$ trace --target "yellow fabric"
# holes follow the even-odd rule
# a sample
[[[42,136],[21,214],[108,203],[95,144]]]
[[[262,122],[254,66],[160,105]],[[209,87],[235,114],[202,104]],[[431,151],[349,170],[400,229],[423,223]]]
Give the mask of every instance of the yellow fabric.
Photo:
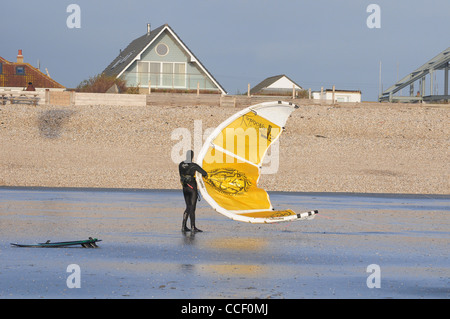
[[[287,210],[279,211],[262,211],[258,212],[242,213],[238,215],[240,215],[248,217],[259,218],[271,218],[284,217],[288,216],[297,215],[292,210],[288,209]]]
[[[218,146],[214,148],[210,146],[203,159],[202,167],[208,174],[208,178],[204,179],[205,188],[210,196],[223,208],[230,211],[249,210],[270,210],[269,213],[273,214],[268,195],[265,190],[257,187],[260,172],[258,168],[266,151],[281,132],[281,128],[275,124],[261,117],[250,111],[232,122],[214,139],[213,144]],[[230,153],[222,152],[218,147]],[[249,162],[242,161],[238,157],[242,158]]]
[[[209,176],[204,181],[205,187],[208,193],[216,202],[220,206],[228,210],[237,210],[270,209],[271,207],[266,191],[257,187],[257,181],[259,177],[259,171],[257,167],[248,163],[241,163],[219,164],[215,163],[209,164],[205,161],[203,167]],[[217,153],[222,153],[216,150]]]
[[[275,140],[281,132],[280,127],[269,121],[251,112],[249,112],[238,118],[228,125],[213,141],[214,144],[255,164],[260,164],[263,156],[273,140]],[[234,163],[239,161],[235,158],[228,155],[223,155],[223,158],[215,157],[214,159],[216,163]]]

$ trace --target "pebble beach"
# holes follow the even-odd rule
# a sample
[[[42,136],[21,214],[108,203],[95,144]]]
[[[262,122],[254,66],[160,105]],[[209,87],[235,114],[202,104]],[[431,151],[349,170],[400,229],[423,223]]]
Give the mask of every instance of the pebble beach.
[[[42,105],[2,105],[0,109],[0,186],[163,189],[179,189],[178,161],[184,157],[184,151],[180,145],[190,144],[197,152],[206,137],[207,129],[215,127],[240,109],[211,106],[170,106],[124,107],[100,105],[70,107]],[[313,192],[403,193],[408,194],[450,194],[450,114],[448,105],[369,103],[328,105],[310,104],[306,101],[288,119],[284,133],[279,140],[279,154],[276,174],[262,174],[259,185],[269,191]]]

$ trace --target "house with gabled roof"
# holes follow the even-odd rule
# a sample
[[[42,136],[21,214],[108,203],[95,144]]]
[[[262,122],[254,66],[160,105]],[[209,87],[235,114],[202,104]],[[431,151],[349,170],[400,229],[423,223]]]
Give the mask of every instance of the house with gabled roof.
[[[128,87],[139,87],[147,92],[149,87],[156,90],[176,90],[180,91],[197,90],[223,94],[227,92],[179,37],[169,25],[165,24],[151,31],[150,23],[148,24],[146,33],[133,41],[107,66],[103,72],[104,75],[117,77],[126,81]]]
[[[292,94],[293,88],[295,88],[295,91],[300,91],[304,89],[285,75],[283,73],[282,75],[278,75],[266,78],[255,86],[250,90],[250,94],[255,95],[281,95]]]
[[[28,63],[25,64],[22,50],[18,50],[18,53],[16,62],[11,62],[1,57],[0,58],[0,89],[7,90],[25,90],[30,82],[36,90],[50,89],[51,90],[65,90],[65,87],[39,70]]]

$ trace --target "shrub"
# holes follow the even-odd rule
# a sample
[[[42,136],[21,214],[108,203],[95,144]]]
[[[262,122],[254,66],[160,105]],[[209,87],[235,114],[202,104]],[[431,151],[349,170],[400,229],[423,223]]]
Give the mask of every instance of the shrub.
[[[103,74],[99,74],[95,76],[83,81],[77,86],[76,91],[80,92],[97,93],[105,93],[109,89],[115,84],[116,84],[120,92],[118,93],[127,92],[126,81],[117,78],[113,76],[106,76]]]

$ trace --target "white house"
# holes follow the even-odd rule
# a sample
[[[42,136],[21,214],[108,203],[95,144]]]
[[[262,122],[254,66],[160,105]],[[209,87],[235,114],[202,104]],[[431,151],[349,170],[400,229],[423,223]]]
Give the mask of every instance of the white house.
[[[361,91],[357,90],[335,90],[334,93],[334,102],[361,102]],[[317,100],[333,101],[333,90],[331,89],[327,89],[323,91],[324,92],[318,91],[312,92],[312,99]]]
[[[295,88],[295,91],[300,91],[304,89],[300,86],[290,79],[285,75],[278,75],[276,76],[268,77],[254,87],[250,90],[250,94],[254,95],[261,94],[278,94],[283,95],[288,94],[292,94],[293,89]]]

